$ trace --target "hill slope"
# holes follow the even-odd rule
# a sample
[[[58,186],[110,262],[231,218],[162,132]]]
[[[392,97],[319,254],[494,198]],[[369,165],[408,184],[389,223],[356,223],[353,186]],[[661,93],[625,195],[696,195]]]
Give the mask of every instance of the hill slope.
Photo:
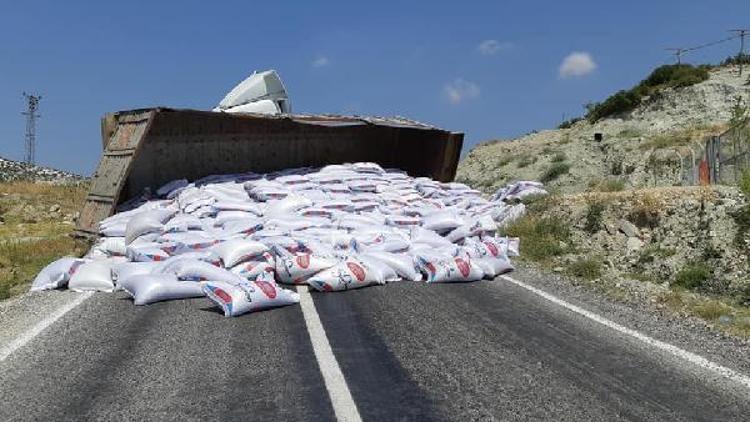
[[[737,98],[750,99],[750,86],[746,85],[747,76],[739,76],[736,68],[730,66],[712,69],[708,80],[688,87],[664,90],[660,95],[646,99],[633,111],[616,117],[603,119],[593,124],[583,119],[567,129],[545,130],[515,139],[491,141],[476,147],[468,153],[459,165],[457,179],[489,192],[513,180],[543,180],[552,187],[567,193],[583,191],[608,180],[628,187],[638,187],[676,184],[680,178],[677,172],[679,161],[674,150],[710,134],[718,134],[725,130]],[[602,133],[602,142],[594,141],[594,133]],[[659,166],[654,166],[654,161],[662,161]]]
[[[750,87],[732,66],[711,69],[708,80],[687,87],[669,88],[650,98],[646,98],[632,111],[604,118],[595,123],[580,121],[565,129],[547,130],[507,141],[492,141],[474,148],[459,165],[457,179],[489,193],[512,180],[542,180],[553,194],[548,197],[528,200],[526,215],[504,229],[505,234],[521,237],[521,258],[545,270],[564,274],[582,284],[628,302],[637,302],[684,316],[695,316],[724,331],[750,337],[750,267],[746,257],[750,255],[750,202],[736,186],[679,186],[686,171],[692,178],[694,157],[701,156],[703,137],[726,131],[739,97],[747,104],[750,97]],[[595,133],[602,133],[602,141],[594,141]]]
[[[41,166],[31,165],[25,163],[7,159],[0,157],[0,182],[19,181],[35,181],[58,182],[70,182],[83,179],[83,177],[64,171]]]

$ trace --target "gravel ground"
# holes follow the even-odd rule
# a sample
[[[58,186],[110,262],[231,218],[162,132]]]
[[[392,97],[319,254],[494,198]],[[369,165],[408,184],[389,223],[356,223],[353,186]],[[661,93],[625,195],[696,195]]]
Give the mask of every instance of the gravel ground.
[[[637,301],[625,303],[609,299],[585,284],[577,283],[566,277],[543,271],[532,265],[522,263],[517,265],[519,271],[510,275],[516,279],[522,281],[553,294],[571,303],[601,315],[615,322],[697,354],[715,362],[746,374],[750,374],[750,341],[727,334],[712,328],[704,321],[698,318],[677,316],[665,310],[658,309],[655,305]]]

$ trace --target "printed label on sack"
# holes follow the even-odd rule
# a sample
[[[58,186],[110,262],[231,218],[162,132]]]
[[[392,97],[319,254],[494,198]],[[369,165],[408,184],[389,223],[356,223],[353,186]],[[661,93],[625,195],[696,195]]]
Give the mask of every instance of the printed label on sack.
[[[296,257],[296,261],[298,266],[304,269],[308,268],[310,264],[310,255],[301,255]]]
[[[361,266],[356,263],[352,262],[347,262],[347,266],[351,272],[357,279],[357,280],[361,282],[365,280],[366,275],[365,271]]]
[[[160,249],[166,253],[172,255],[176,253],[177,247],[178,246],[175,245],[171,246],[164,246]]]
[[[68,271],[68,274],[71,276],[75,273],[80,266],[83,265],[84,261],[75,261],[71,266]]]
[[[470,273],[470,267],[468,263],[461,258],[456,257],[455,260],[456,265],[464,278],[468,277]]]
[[[435,275],[437,271],[434,265],[430,262],[426,262],[425,265],[426,268],[430,275]]]
[[[272,284],[266,281],[262,280],[256,280],[255,283],[268,298],[273,299],[277,296],[277,294],[276,290]]]
[[[231,302],[231,296],[226,292],[222,289],[218,288],[214,288],[214,293],[220,300],[226,304]]]
[[[484,242],[484,243],[487,248],[494,257],[498,256],[499,252],[497,247],[496,246],[496,245],[491,242],[487,241]]]
[[[208,287],[212,294],[214,298],[218,299],[224,306],[228,314],[231,314],[232,310],[232,298],[227,292],[220,288],[211,286]]]

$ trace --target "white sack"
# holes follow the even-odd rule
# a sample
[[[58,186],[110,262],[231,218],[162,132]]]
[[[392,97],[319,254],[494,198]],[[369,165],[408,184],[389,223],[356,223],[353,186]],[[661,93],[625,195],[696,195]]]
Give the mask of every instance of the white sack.
[[[155,269],[159,268],[160,263],[156,262],[127,262],[114,265],[111,270],[112,278],[117,290],[122,290],[121,285],[124,282],[130,277],[138,275],[151,274]]]
[[[32,283],[30,291],[35,291],[50,290],[64,287],[81,266],[87,262],[86,260],[72,257],[63,257],[49,264],[41,270]]]
[[[174,274],[179,280],[192,281],[205,281],[209,280],[214,281],[236,282],[242,278],[225,269],[213,265],[207,262],[196,260],[187,259],[177,260],[173,265],[171,265],[161,270],[160,273],[165,274]]]
[[[177,179],[179,180],[174,180],[167,183],[160,187],[156,192],[157,196],[162,197],[168,197],[175,191],[187,187],[189,183],[186,179]]]
[[[276,276],[279,282],[287,284],[304,284],[306,279],[322,271],[335,265],[335,261],[331,259],[310,254],[290,255],[277,255],[276,260]]]
[[[332,267],[317,274],[307,279],[307,284],[319,291],[339,291],[348,290],[375,285],[386,284],[380,272],[373,269],[360,260],[355,258],[349,258]]]
[[[127,247],[125,241],[125,237],[105,237],[98,240],[91,250],[98,251],[106,255],[111,256],[125,256]]]
[[[451,245],[452,243],[447,239],[439,235],[433,231],[429,230],[419,227],[413,227],[410,232],[410,239],[412,243],[416,243],[427,244],[437,248]]]
[[[459,282],[476,281],[481,280],[484,276],[484,271],[471,261],[468,256],[456,256],[439,253],[427,253],[421,252],[416,255],[416,261],[421,270],[426,276],[426,282],[430,283],[435,282]]]
[[[147,233],[157,232],[161,232],[164,223],[174,215],[174,211],[165,209],[161,209],[157,210],[147,211],[136,215],[129,220],[126,226],[126,234],[125,232],[126,243],[129,244],[134,241],[137,237]]]
[[[242,262],[250,260],[257,257],[270,249],[267,246],[259,242],[241,239],[231,239],[216,245],[211,250],[213,256],[220,259],[225,268],[232,267]]]
[[[365,257],[371,257],[381,261],[391,267],[402,279],[410,281],[421,281],[423,277],[419,269],[416,265],[412,256],[408,254],[398,254],[394,253],[373,251],[361,255]]]
[[[128,246],[126,250],[126,255],[129,260],[135,262],[155,262],[167,260],[171,255],[163,249],[160,245],[154,245],[152,246],[142,246],[138,247]]]
[[[245,279],[254,280],[263,272],[275,273],[275,256],[268,252],[266,252],[252,260],[242,262],[230,268],[229,271]]]
[[[431,213],[424,217],[422,227],[425,229],[431,230],[440,233],[448,232],[462,225],[463,221],[452,211],[439,211]]]
[[[111,271],[112,267],[111,263],[104,261],[94,261],[81,265],[78,269],[72,276],[68,284],[68,288],[74,291],[99,291],[112,292],[114,288]]]
[[[198,297],[204,296],[200,283],[189,281],[180,281],[173,277],[163,275],[143,274],[130,277],[121,284],[122,289],[129,293],[134,300],[134,305],[145,305],[156,302],[170,300]]]
[[[245,281],[236,284],[214,281],[200,283],[206,296],[223,310],[225,317],[236,316],[266,309],[294,304],[299,302],[299,295],[295,292],[281,288],[273,282],[262,278],[254,281]]]
[[[301,209],[313,205],[312,201],[300,195],[290,195],[280,200],[270,201],[267,206],[264,215],[271,217],[277,217],[292,214]]]

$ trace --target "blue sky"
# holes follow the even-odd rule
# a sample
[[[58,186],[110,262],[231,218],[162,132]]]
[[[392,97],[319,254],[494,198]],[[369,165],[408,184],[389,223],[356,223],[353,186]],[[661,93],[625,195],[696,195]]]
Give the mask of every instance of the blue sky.
[[[555,1],[417,2],[201,1],[148,2],[131,0],[127,2],[50,1],[4,2],[0,3],[0,156],[16,159],[23,158],[23,90],[43,94],[38,132],[37,162],[89,175],[100,155],[99,118],[104,112],[158,105],[204,109],[212,108],[225,93],[254,70],[277,69],[289,90],[295,111],[392,115],[402,115],[466,133],[465,150],[485,139],[514,137],[530,130],[555,127],[563,118],[581,114],[583,103],[600,99],[643,78],[652,67],[671,62],[665,47],[686,47],[724,38],[730,28],[750,27],[750,1]],[[738,39],[688,55],[686,62],[715,62],[738,51]],[[577,52],[563,68],[566,57]]]

